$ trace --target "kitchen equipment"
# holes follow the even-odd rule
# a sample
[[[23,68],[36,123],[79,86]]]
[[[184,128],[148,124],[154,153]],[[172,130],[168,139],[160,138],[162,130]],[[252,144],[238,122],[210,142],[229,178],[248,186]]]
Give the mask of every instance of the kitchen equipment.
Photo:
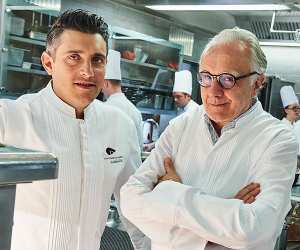
[[[29,52],[29,50],[22,49],[20,48],[16,48],[11,46],[9,49],[8,56],[8,65],[21,67],[23,63],[24,57],[25,52]]]
[[[13,222],[14,207],[15,199],[16,185],[19,183],[23,183],[57,178],[58,172],[58,161],[52,154],[33,151],[29,150],[19,149],[12,147],[5,147],[1,144],[0,149],[0,221],[0,250],[9,250],[11,243],[11,237]]]
[[[126,50],[121,53],[121,57],[128,60],[135,60],[136,57],[134,52],[128,51],[130,50]]]
[[[143,51],[141,47],[134,47],[135,60],[137,61],[141,61],[140,60],[143,55],[143,53],[142,55]]]
[[[155,95],[154,100],[154,108],[157,109],[161,109],[162,107],[162,105],[164,97],[160,95]]]
[[[10,33],[14,35],[21,36],[25,35],[24,34],[25,20],[22,18],[14,16],[11,17],[11,22]]]
[[[116,207],[111,205],[109,209],[108,219],[106,223],[107,226],[112,228],[116,228],[117,229],[121,223],[118,212]]]
[[[164,109],[167,110],[171,110],[173,107],[173,97],[167,96],[165,96],[164,99]]]

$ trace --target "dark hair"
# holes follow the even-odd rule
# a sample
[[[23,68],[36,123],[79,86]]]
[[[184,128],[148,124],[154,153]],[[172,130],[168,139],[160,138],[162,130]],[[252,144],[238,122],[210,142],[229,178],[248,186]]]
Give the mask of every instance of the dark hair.
[[[74,10],[68,10],[61,14],[57,19],[51,28],[47,35],[46,45],[47,51],[49,49],[66,29],[78,31],[91,34],[95,34],[97,33],[101,35],[106,43],[107,50],[108,52],[108,39],[109,35],[108,30],[108,25],[104,22],[103,18],[97,15],[81,9]]]

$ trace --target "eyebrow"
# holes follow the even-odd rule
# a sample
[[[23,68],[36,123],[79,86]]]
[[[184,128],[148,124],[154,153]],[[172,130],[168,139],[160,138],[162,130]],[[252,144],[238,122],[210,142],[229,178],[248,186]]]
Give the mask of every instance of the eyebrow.
[[[64,52],[67,54],[76,53],[81,54],[79,53],[84,53],[84,51],[82,50],[71,50]],[[92,56],[97,56],[105,58],[106,57],[105,54],[100,53],[96,53]]]

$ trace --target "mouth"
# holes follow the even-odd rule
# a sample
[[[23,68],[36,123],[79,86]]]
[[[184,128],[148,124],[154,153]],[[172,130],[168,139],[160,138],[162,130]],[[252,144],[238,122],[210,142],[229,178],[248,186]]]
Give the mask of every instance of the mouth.
[[[75,85],[80,88],[84,89],[88,89],[95,88],[96,86],[96,84],[92,82],[74,82]]]
[[[215,107],[222,107],[228,104],[229,103],[211,103],[208,105]]]

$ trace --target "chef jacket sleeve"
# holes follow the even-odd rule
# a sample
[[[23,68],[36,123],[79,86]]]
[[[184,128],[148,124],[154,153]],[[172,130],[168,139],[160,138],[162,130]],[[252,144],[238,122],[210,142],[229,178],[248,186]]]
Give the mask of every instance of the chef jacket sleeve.
[[[120,202],[120,189],[123,184],[127,182],[128,178],[132,175],[141,164],[141,155],[140,148],[138,140],[136,128],[135,128],[133,122],[132,124],[130,120],[130,128],[128,132],[128,137],[129,139],[128,144],[129,148],[129,153],[127,161],[123,170],[120,174],[118,178],[115,186],[114,195],[116,202],[117,207],[121,220],[125,227],[130,237],[135,249],[140,250],[150,250],[150,240],[135,226],[131,223],[123,216],[119,206]]]
[[[192,232],[202,238],[226,247],[236,249],[241,249],[253,247],[279,234],[285,216],[290,208],[290,192],[295,173],[297,149],[297,142],[293,136],[285,131],[277,135],[258,161],[254,169],[253,180],[261,184],[261,193],[256,197],[256,201],[251,204],[245,204],[239,199],[225,199],[203,193],[200,189],[172,181],[165,181],[159,184],[153,189],[154,184],[157,180],[157,175],[163,176],[162,161],[167,155],[171,156],[172,146],[172,133],[167,129],[166,133],[158,140],[156,151],[151,154],[151,159],[143,164],[122,189],[121,195],[127,202],[122,204],[123,214],[152,240],[163,243],[172,238],[172,232],[179,228],[183,228]]]

